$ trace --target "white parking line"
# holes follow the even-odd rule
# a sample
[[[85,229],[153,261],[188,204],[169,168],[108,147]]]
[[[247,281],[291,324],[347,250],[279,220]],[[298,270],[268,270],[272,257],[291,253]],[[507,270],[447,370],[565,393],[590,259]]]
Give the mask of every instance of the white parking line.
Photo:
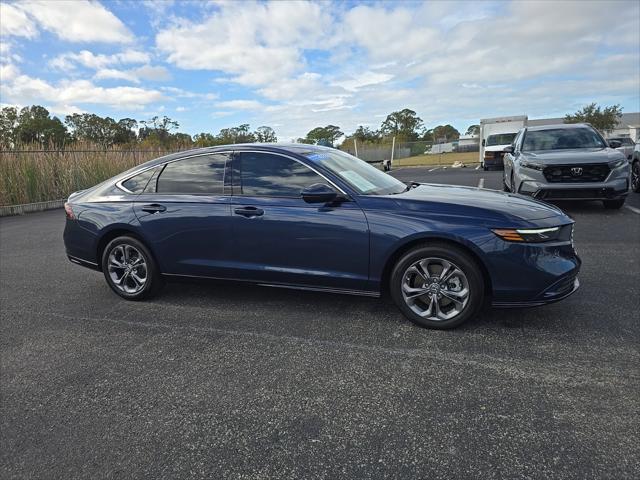
[[[480,169],[480,165],[478,165],[475,169],[475,170],[479,170]]]
[[[441,167],[435,167],[437,168],[433,168],[429,170],[428,171],[428,172],[432,172],[438,169],[439,168]]]
[[[640,209],[627,205],[625,205],[625,208],[637,214],[640,214]]]
[[[484,183],[485,179],[484,178],[480,178],[478,184],[478,188],[484,188]]]

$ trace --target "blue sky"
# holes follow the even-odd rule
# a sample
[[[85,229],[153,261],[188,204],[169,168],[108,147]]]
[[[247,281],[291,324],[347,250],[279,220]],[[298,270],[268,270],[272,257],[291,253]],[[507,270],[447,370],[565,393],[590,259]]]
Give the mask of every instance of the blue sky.
[[[311,128],[335,123],[348,133],[361,124],[377,128],[389,112],[407,107],[416,111],[428,127],[449,122],[461,130],[485,117],[526,114],[532,118],[563,115],[593,101],[603,104],[620,103],[626,112],[640,111],[640,5],[639,1],[541,2],[359,2],[123,1],[81,1],[32,1],[0,3],[0,104],[4,105],[42,104],[58,116],[84,111],[120,118],[147,119],[157,114],[177,119],[185,133],[214,132],[243,123],[273,126],[280,140],[287,141],[306,134]]]

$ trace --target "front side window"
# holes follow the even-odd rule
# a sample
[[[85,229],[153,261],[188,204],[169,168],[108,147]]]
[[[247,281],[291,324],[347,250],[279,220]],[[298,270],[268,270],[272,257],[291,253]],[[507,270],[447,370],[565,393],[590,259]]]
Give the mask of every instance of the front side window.
[[[554,129],[531,131],[527,131],[524,140],[522,150],[527,151],[557,150],[568,149],[595,148],[605,148],[604,142],[597,132],[588,128],[559,128]]]
[[[240,194],[250,196],[289,197],[300,197],[302,190],[311,185],[319,183],[328,183],[325,179],[309,168],[298,161],[285,157],[268,153],[252,152],[244,152],[240,154],[241,165]]]
[[[157,180],[156,192],[160,194],[181,194],[204,195],[219,195],[223,193],[225,166],[228,158],[226,154],[209,154],[177,161],[167,164]]]

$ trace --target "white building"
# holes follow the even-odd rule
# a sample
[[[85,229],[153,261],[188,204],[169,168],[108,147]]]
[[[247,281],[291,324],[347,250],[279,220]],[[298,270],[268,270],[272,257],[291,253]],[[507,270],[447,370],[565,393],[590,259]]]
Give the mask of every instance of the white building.
[[[617,125],[614,130],[605,136],[609,137],[629,136],[633,141],[638,141],[640,134],[640,112],[634,112],[632,113],[623,113]],[[562,124],[564,123],[564,118],[549,118],[545,119],[530,119],[526,122],[528,126],[536,126]]]

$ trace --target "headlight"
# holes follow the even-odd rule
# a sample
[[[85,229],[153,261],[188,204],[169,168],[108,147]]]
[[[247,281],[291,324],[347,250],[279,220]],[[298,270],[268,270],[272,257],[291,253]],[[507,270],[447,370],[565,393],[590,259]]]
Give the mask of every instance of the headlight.
[[[541,171],[545,168],[545,166],[541,164],[533,162],[524,161],[520,163],[522,167],[536,170]]]
[[[622,166],[628,163],[626,159],[622,159],[617,161],[611,162],[609,163],[609,167],[612,169],[614,169]]]
[[[554,227],[534,229],[494,229],[492,230],[494,234],[506,241],[514,242],[537,243],[551,241],[559,239],[562,228],[558,226],[559,227]]]

